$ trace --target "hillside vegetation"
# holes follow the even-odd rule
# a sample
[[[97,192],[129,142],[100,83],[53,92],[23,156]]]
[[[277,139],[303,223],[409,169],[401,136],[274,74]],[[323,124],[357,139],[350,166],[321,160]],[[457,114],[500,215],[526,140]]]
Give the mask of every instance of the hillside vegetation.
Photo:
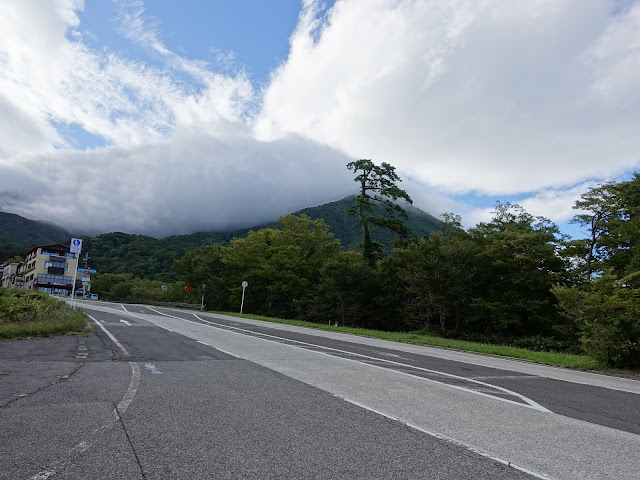
[[[640,366],[640,173],[630,181],[604,184],[585,193],[574,207],[582,212],[574,220],[591,229],[589,238],[565,242],[555,224],[542,217],[534,217],[517,204],[497,204],[491,220],[463,230],[459,215],[446,213],[438,231],[427,236],[402,240],[390,255],[377,251],[373,263],[360,253],[343,250],[324,220],[314,220],[305,215],[280,217],[280,228],[263,228],[223,245],[214,243],[190,250],[173,265],[179,281],[169,283],[167,292],[161,292],[159,283],[116,274],[97,275],[95,286],[102,297],[120,301],[157,300],[203,302],[209,310],[237,311],[243,295],[242,281],[249,282],[244,297],[244,313],[382,331],[410,331],[475,342],[507,345],[511,347],[576,354],[585,353],[602,364],[620,368]],[[193,287],[192,297],[185,293],[185,284]]]
[[[190,250],[208,244],[226,244],[235,238],[246,238],[249,232],[267,228],[279,229],[283,227],[277,222],[271,224],[224,232],[201,232],[188,235],[175,235],[160,239],[142,235],[135,235],[116,232],[84,238],[83,251],[89,253],[91,267],[102,273],[113,273],[130,274],[136,277],[165,281],[175,280],[175,275],[172,268],[173,262]],[[341,200],[314,207],[309,207],[294,213],[294,215],[308,215],[312,220],[323,219],[345,250],[357,250],[362,238],[362,231],[357,219],[345,213],[353,202],[353,197],[347,197]],[[439,220],[417,208],[409,206],[407,210],[409,217],[406,223],[416,237],[421,237],[439,229]],[[374,238],[384,245],[387,253],[391,252],[393,233],[385,231],[380,231],[373,234]]]
[[[67,243],[71,237],[70,233],[61,227],[47,222],[31,220],[18,215],[4,212],[0,212],[0,261],[19,255],[22,256],[31,248],[36,245],[56,243]]]

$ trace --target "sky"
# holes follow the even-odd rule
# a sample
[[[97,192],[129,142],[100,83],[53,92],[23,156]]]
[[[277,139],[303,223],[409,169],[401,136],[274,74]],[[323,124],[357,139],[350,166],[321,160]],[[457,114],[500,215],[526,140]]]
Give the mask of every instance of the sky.
[[[53,222],[81,235],[120,231],[157,236],[245,227],[269,222],[286,213],[340,199],[358,190],[345,163],[362,157],[394,165],[416,206],[436,216],[446,211],[461,214],[465,227],[489,220],[496,201],[519,203],[530,213],[551,219],[570,235],[581,236],[576,226],[569,225],[573,204],[585,191],[601,182],[627,180],[640,165],[640,0],[529,0],[523,3],[500,0],[233,0],[147,0],[9,0],[0,3],[0,210]]]

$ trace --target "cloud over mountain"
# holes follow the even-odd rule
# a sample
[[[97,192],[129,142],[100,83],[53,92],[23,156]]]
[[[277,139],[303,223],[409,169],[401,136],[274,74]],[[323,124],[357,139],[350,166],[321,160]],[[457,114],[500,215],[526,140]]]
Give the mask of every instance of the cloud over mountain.
[[[319,1],[305,0],[286,61],[275,68],[267,85],[258,88],[241,68],[222,71],[215,65],[174,52],[161,41],[162,24],[148,21],[142,1],[119,1],[115,29],[147,55],[135,58],[105,44],[101,49],[82,27],[81,14],[85,6],[81,0],[25,1],[0,3],[0,208],[34,218],[45,218],[70,228],[94,231],[120,230],[158,235],[250,225],[299,208],[333,200],[354,190],[345,163],[354,158],[370,158],[397,166],[418,206],[434,213],[454,209],[475,219],[485,218],[487,212],[456,198],[459,194],[520,195],[530,211],[562,222],[571,215],[571,203],[594,181],[626,174],[640,165],[640,36],[640,5],[637,1],[565,0],[533,0],[526,2],[480,1],[338,0],[326,11]]]

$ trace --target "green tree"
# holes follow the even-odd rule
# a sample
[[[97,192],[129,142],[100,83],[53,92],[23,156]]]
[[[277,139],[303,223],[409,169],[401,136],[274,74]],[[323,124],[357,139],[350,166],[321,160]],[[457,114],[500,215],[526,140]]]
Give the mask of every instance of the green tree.
[[[349,215],[357,216],[363,231],[363,238],[362,249],[364,259],[370,266],[374,265],[377,259],[382,257],[382,245],[371,239],[371,230],[373,226],[389,229],[405,239],[410,233],[408,228],[396,215],[404,219],[408,218],[407,212],[396,202],[401,199],[412,205],[412,200],[408,194],[397,186],[397,182],[401,181],[393,166],[384,162],[379,166],[368,159],[361,159],[347,164],[347,168],[356,174],[354,181],[359,184],[359,193],[355,198],[355,202],[348,211]],[[374,203],[381,205],[384,209],[386,216],[374,215]]]
[[[431,328],[437,325],[444,332],[448,330],[456,332],[460,329],[465,329],[472,312],[471,308],[477,281],[477,260],[480,249],[468,233],[461,228],[459,215],[443,214],[442,230],[400,249],[396,249],[397,276],[405,289],[404,310],[405,319],[411,329]]]
[[[606,234],[609,222],[618,216],[618,209],[616,205],[613,183],[605,183],[581,195],[581,199],[574,204],[573,208],[582,212],[574,216],[570,222],[580,224],[588,229],[588,239],[571,242],[568,246],[573,247],[572,251],[576,252],[580,248],[584,256],[581,262],[585,266],[577,265],[580,270],[584,269],[586,279],[590,280],[599,263],[604,257],[603,247],[600,243],[602,236]]]
[[[227,268],[222,259],[222,246],[218,244],[210,244],[189,251],[182,257],[174,262],[173,268],[177,276],[182,282],[184,286],[189,285],[201,292],[203,284],[205,285],[204,294],[205,306],[209,309],[224,310],[228,308],[228,294],[226,282]]]
[[[620,367],[634,367],[640,365],[640,297],[640,289],[629,288],[625,281],[618,280],[611,269],[586,286],[554,287],[553,292],[558,299],[562,312],[578,324],[581,334],[581,341],[584,351],[588,354],[608,365]]]
[[[607,183],[593,188],[583,195],[574,207],[588,212],[577,216],[574,221],[591,226],[591,234],[587,242],[587,259],[593,257],[594,261],[588,264],[588,282],[570,287],[556,286],[553,291],[565,315],[573,321],[580,332],[580,340],[585,351],[607,364],[621,367],[640,365],[640,185],[640,174],[634,173],[632,180],[616,183]]]
[[[478,323],[477,328],[484,333],[495,333],[503,335],[519,335],[550,334],[554,324],[559,321],[556,298],[549,292],[553,285],[566,283],[566,263],[557,252],[561,240],[557,226],[543,217],[533,217],[518,205],[497,203],[492,220],[486,223],[481,223],[468,231],[480,250],[477,256],[477,289],[474,300],[474,317]]]
[[[628,277],[628,282],[640,287],[640,278],[635,276],[629,277],[634,273],[640,271],[640,173],[635,173],[631,180],[614,184],[612,188],[615,198],[615,202],[617,209],[617,214],[608,221],[605,228],[605,233],[600,240],[606,253],[606,265],[613,269],[618,278]]]
[[[256,231],[251,231],[246,239],[234,239],[229,247],[222,247],[222,261],[228,268],[228,284],[232,303],[239,305],[242,291],[241,282],[245,280],[249,283],[245,299],[245,311],[275,316],[290,317],[296,316],[305,306],[319,275],[321,266],[339,251],[340,245],[322,219],[312,220],[306,215],[297,216],[287,215],[279,219],[282,229],[263,229]]]
[[[134,275],[128,274],[99,273],[91,276],[91,291],[98,294],[102,299],[111,300],[126,300],[131,288],[131,283]]]

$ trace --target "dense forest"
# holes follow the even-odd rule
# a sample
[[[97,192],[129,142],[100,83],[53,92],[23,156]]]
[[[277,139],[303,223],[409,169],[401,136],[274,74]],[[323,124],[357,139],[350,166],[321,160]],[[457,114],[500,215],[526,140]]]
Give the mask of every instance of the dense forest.
[[[398,240],[391,254],[380,251],[372,264],[360,253],[344,250],[324,220],[303,215],[288,215],[278,219],[279,227],[258,229],[225,245],[210,243],[188,251],[172,266],[179,281],[171,283],[167,292],[160,291],[160,281],[143,280],[130,274],[98,274],[93,289],[111,300],[147,300],[200,301],[202,295],[208,309],[237,310],[244,280],[249,282],[244,303],[245,312],[264,315],[386,330],[426,330],[453,337],[510,344],[536,349],[587,353],[610,365],[631,366],[640,364],[640,175],[636,173],[631,181],[603,184],[585,193],[575,206],[579,214],[573,219],[591,232],[587,239],[566,241],[552,221],[531,215],[517,204],[496,204],[492,219],[466,230],[461,227],[461,218],[452,213],[443,214],[438,230],[429,235],[411,236]],[[188,284],[194,287],[193,297],[188,299],[183,287]]]
[[[29,249],[36,245],[55,243],[68,243],[71,237],[70,233],[61,227],[47,222],[31,220],[18,215],[4,212],[0,212],[0,262],[7,259],[18,256],[24,256]]]
[[[278,221],[270,224],[239,230],[219,232],[201,232],[188,235],[176,235],[160,239],[156,239],[148,236],[127,234],[118,232],[102,234],[95,237],[83,237],[83,252],[88,253],[90,266],[103,273],[122,273],[131,274],[135,277],[166,281],[176,281],[173,263],[191,249],[213,243],[228,244],[233,238],[246,238],[250,231],[266,228],[276,229],[282,228]],[[347,210],[353,201],[353,196],[341,200],[314,207],[305,208],[293,215],[305,214],[314,219],[324,219],[345,250],[356,250],[361,240],[361,231],[356,218],[347,215]],[[416,208],[410,208],[405,223],[418,236],[426,235],[439,228],[438,219]],[[380,229],[373,235],[384,247],[385,251],[391,252],[393,245],[393,233]]]
[[[103,273],[129,273],[137,277],[155,280],[170,281],[178,280],[172,267],[174,261],[184,255],[188,250],[212,243],[228,244],[233,238],[245,238],[251,230],[257,230],[263,228],[282,228],[278,222],[248,228],[226,231],[201,232],[183,235],[175,235],[159,239],[143,235],[118,232],[106,233],[95,236],[83,236],[83,260],[88,253],[87,265]],[[23,257],[32,246],[50,243],[68,243],[72,235],[61,227],[44,222],[34,221],[15,215],[0,212],[0,262],[15,257]],[[313,219],[321,218],[325,220],[334,234],[341,242],[342,248],[355,251],[361,241],[360,228],[356,219],[346,214],[348,207],[353,201],[353,195],[340,200],[314,207],[309,207],[294,213],[294,215],[306,214]],[[439,220],[417,208],[408,206],[408,217],[405,222],[415,235],[422,236],[439,229]],[[393,245],[393,233],[383,230],[379,230],[373,234],[387,252],[391,252]]]

